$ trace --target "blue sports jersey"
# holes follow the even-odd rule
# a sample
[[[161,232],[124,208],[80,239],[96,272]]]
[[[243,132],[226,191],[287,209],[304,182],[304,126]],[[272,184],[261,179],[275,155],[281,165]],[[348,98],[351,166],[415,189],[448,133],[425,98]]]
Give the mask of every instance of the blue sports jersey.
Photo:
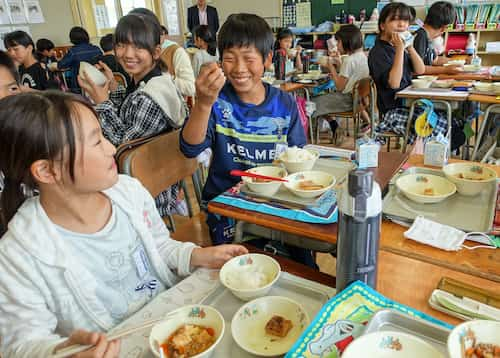
[[[212,148],[213,156],[207,180],[203,192],[203,200],[210,200],[236,184],[240,179],[229,175],[230,170],[236,169],[245,170],[255,166],[270,163],[276,158],[276,143],[286,143],[290,146],[297,146],[302,147],[306,142],[305,132],[301,124],[295,99],[289,94],[265,83],[266,96],[264,102],[258,105],[243,103],[235,92],[231,84],[227,81],[212,109],[209,120],[206,138],[204,142],[198,145],[191,145],[185,142],[181,134],[180,143],[181,151],[188,157],[195,157],[208,147]]]

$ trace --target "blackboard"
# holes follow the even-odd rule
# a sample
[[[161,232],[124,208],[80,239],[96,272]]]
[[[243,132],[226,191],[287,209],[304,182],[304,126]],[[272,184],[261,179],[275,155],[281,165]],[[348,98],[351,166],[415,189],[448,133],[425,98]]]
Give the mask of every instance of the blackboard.
[[[359,11],[364,8],[366,9],[368,19],[372,11],[376,6],[376,0],[345,0],[344,4],[338,4],[332,5],[330,0],[311,0],[311,16],[313,25],[318,25],[323,22],[328,20],[330,21],[334,21],[335,15],[340,14],[343,9],[347,14],[351,14],[355,16],[358,21],[359,18]]]

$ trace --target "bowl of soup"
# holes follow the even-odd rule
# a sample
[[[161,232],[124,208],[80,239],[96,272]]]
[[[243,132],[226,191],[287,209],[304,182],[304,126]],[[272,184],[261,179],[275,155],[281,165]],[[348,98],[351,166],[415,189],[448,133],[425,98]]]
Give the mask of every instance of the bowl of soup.
[[[493,182],[496,182],[497,176],[496,172],[492,169],[478,163],[470,162],[465,162],[461,163],[452,163],[442,167],[447,179],[456,185],[458,193],[467,196],[473,196],[478,194],[489,187],[491,187]]]
[[[225,329],[225,324],[224,319],[220,312],[211,306],[195,304],[182,307],[170,313],[165,321],[158,323],[152,327],[149,338],[150,348],[153,354],[157,357],[161,356],[159,350],[163,350],[165,357],[206,358],[211,357],[215,348],[221,342]]]
[[[265,179],[248,177],[242,177],[243,182],[247,185],[250,190],[255,193],[267,196],[272,196],[280,189],[282,182],[269,179]],[[246,170],[246,172],[262,175],[270,177],[283,178],[287,176],[287,172],[284,168],[277,166],[259,166]]]
[[[326,172],[320,171],[303,171],[286,176],[287,182],[283,185],[294,194],[303,198],[316,198],[335,186],[336,180],[335,176]]]

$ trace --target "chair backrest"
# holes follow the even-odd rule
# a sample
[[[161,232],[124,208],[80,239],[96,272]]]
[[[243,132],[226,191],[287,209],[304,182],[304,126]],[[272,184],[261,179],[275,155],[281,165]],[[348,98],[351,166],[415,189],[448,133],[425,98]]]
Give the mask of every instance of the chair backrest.
[[[139,179],[153,197],[157,196],[167,188],[187,177],[194,175],[198,167],[197,162],[195,158],[186,158],[181,152],[179,146],[179,138],[180,130],[136,140],[122,145],[117,149],[117,160],[120,172]]]
[[[54,48],[55,52],[55,56],[58,60],[65,56],[66,54],[72,46],[73,45],[68,45],[66,46],[58,46]]]
[[[127,82],[125,77],[122,73],[118,72],[113,72],[114,79],[120,84],[126,88],[127,86]]]

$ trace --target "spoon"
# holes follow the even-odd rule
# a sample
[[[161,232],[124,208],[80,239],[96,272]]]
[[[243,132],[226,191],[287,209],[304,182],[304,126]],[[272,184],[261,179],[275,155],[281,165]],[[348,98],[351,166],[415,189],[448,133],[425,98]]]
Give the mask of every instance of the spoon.
[[[243,171],[239,170],[230,170],[230,175],[234,176],[247,177],[264,179],[274,181],[284,182],[288,182],[288,180],[282,178],[269,176]]]

